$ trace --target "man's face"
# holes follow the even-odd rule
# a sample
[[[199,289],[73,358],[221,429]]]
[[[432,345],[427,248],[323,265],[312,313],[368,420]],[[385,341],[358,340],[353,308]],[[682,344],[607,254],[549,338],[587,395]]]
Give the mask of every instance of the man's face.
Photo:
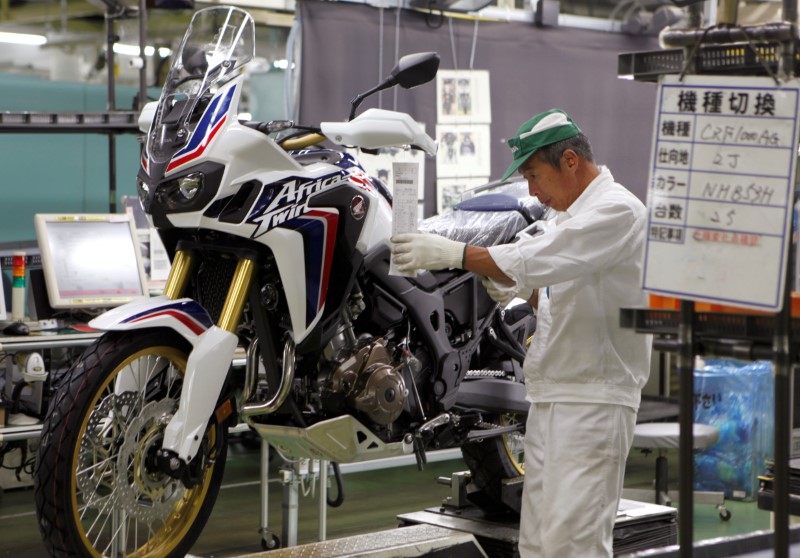
[[[560,168],[556,168],[540,160],[536,153],[518,168],[523,178],[527,180],[530,195],[538,197],[539,201],[557,211],[565,211],[578,196],[573,193],[574,173],[569,172],[570,166],[567,160],[572,153],[569,149],[560,157]]]

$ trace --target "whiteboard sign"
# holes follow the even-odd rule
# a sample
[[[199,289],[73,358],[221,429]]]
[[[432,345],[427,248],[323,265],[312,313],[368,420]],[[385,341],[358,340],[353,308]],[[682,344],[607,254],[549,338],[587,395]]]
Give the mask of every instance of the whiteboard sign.
[[[778,87],[771,78],[716,76],[688,76],[681,83],[676,76],[664,76],[659,86],[648,194],[648,229],[643,286],[646,291],[686,299],[775,311],[781,309],[792,220],[792,206],[798,145],[798,80],[792,80]]]

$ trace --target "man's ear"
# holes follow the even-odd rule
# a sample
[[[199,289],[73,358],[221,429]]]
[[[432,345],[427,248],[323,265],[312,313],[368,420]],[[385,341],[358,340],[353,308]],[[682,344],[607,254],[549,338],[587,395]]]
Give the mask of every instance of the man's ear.
[[[565,149],[562,155],[562,160],[565,166],[565,170],[575,170],[577,167],[579,161],[579,157],[575,151],[571,149]]]

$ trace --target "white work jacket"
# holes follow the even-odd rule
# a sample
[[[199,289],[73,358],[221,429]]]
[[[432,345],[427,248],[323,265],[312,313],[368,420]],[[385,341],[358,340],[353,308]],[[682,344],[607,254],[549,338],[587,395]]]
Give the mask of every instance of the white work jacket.
[[[537,328],[523,365],[528,395],[534,403],[557,402],[603,403],[620,404],[638,409],[641,393],[650,372],[651,336],[620,328],[620,308],[647,305],[641,282],[646,224],[646,209],[639,199],[614,180],[607,168],[601,166],[601,172],[570,207],[546,223],[543,234],[513,243],[489,248],[490,254],[499,268],[515,282],[520,296],[527,297],[538,287]]]

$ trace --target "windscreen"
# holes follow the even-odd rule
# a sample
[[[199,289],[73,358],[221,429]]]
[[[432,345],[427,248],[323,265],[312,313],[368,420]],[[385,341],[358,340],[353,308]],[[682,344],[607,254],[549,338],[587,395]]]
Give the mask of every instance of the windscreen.
[[[226,6],[209,8],[198,11],[193,17],[179,49],[175,56],[160,98],[156,116],[148,136],[148,153],[155,162],[166,162],[187,142],[205,109],[213,98],[219,87],[238,75],[243,67],[254,58],[255,32],[253,19],[248,13],[240,9]]]

